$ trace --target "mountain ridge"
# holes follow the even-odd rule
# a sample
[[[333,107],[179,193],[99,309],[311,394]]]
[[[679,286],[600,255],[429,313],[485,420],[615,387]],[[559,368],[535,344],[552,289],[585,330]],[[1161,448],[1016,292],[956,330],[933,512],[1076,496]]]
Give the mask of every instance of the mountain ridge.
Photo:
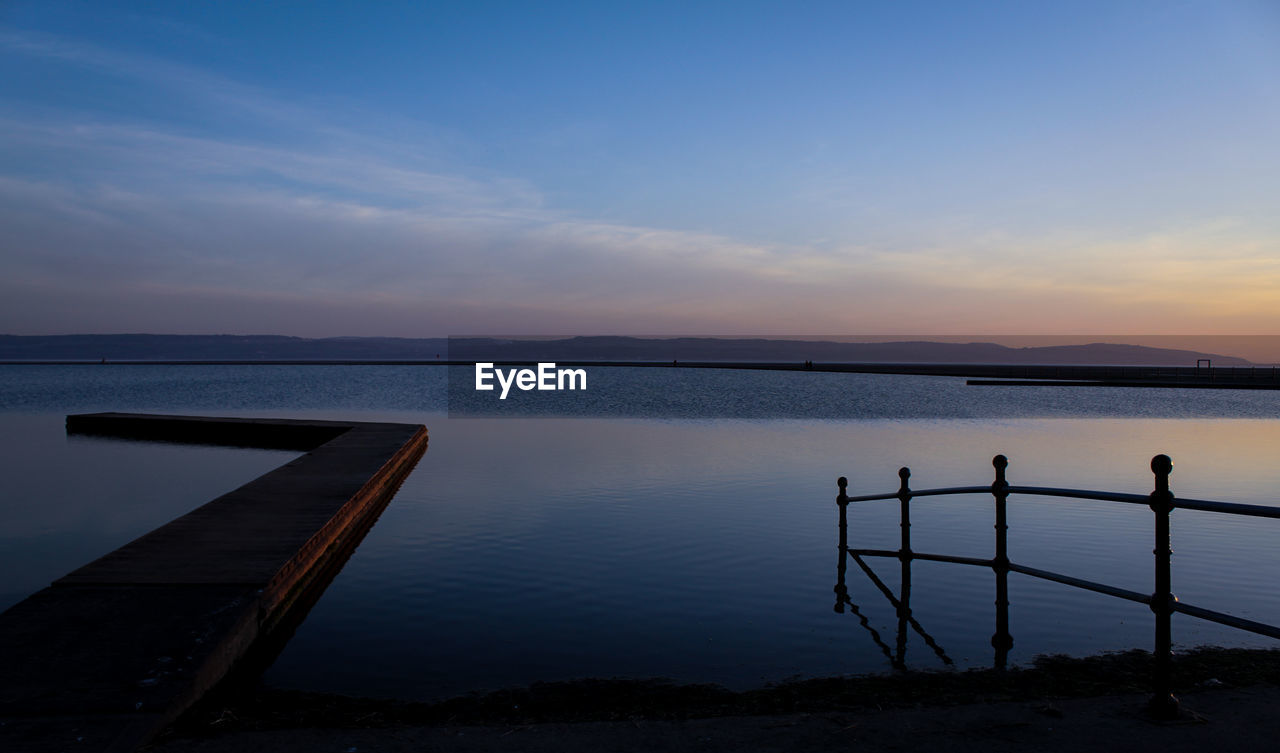
[[[359,337],[306,338],[283,335],[172,335],[138,333],[103,335],[0,335],[0,361],[17,362],[47,360],[87,361],[248,360],[472,360],[549,361],[631,360],[660,361],[809,361],[835,363],[918,363],[1195,366],[1198,359],[1210,359],[1218,366],[1249,366],[1251,362],[1239,357],[1197,351],[1112,343],[1011,347],[988,342],[955,343],[918,340],[883,342],[848,342],[754,338],[587,336],[533,340],[491,337],[441,338]]]

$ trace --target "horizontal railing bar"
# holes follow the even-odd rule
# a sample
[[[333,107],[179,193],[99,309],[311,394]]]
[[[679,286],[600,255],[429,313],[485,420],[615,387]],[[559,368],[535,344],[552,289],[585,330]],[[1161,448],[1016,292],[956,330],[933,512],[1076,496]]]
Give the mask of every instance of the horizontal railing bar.
[[[1009,570],[1027,575],[1146,604],[1150,603],[1151,596],[1087,580],[1017,564],[1009,563]],[[993,561],[976,558],[922,553],[912,553],[910,558],[914,559],[988,567],[996,566]],[[900,552],[887,550],[847,549],[851,555],[899,558]]]
[[[1273,507],[1269,506],[1187,499],[1180,499],[1176,497],[1172,500],[1174,509],[1186,509],[1261,517],[1280,518],[1280,507]]]
[[[920,491],[912,490],[909,492],[911,497],[935,496],[944,495],[981,493],[990,494],[992,490],[990,485],[984,486],[968,486],[921,490]]]
[[[1006,491],[1011,494],[1026,494],[1033,495],[1120,502],[1145,505],[1150,503],[1149,495],[1063,488],[1020,486],[1009,486]]]
[[[882,494],[865,495],[854,497],[847,497],[846,502],[880,501],[879,500],[897,499],[898,497],[897,491],[892,493]]]
[[[1008,565],[1010,571],[1149,605],[1152,599],[1149,595],[1014,563]],[[1174,611],[1201,619],[1258,634],[1280,639],[1280,627],[1254,621],[1183,603],[1177,602],[1173,606]],[[995,561],[968,557],[922,553],[911,553],[911,559],[989,567],[995,566]],[[900,558],[900,551],[893,550],[859,549],[847,548],[847,552],[856,558],[862,556]]]
[[[1062,488],[1019,486],[1009,486],[1003,491],[1007,494],[1024,494],[1123,502],[1147,505],[1150,497],[1146,495]],[[912,498],[916,497],[982,493],[992,494],[992,486],[965,486],[919,490],[910,490],[909,494]],[[847,497],[847,502],[855,502],[899,499],[899,492]],[[1229,503],[1216,503],[1225,505]]]
[[[1099,583],[1013,563],[1009,564],[1010,571],[1100,593],[1141,603],[1151,604],[1151,595],[1144,594]]]
[[[1010,486],[1005,488],[1005,493],[1118,502],[1146,505],[1150,503],[1150,495],[1050,487]],[[1173,508],[1272,518],[1280,518],[1280,507],[1180,498],[1174,497]],[[911,498],[962,494],[991,493],[991,486],[965,486],[909,491]],[[847,502],[879,501],[899,498],[899,492],[847,497]]]
[[[949,555],[943,555],[913,552],[909,555],[911,559],[989,567],[994,565],[993,560]],[[896,558],[900,558],[899,551],[866,549],[846,549],[851,555]]]
[[[1280,518],[1280,508],[1262,505],[1255,505],[1204,500],[1179,498],[1175,496],[1172,500],[1174,509],[1186,509],[1261,517]],[[1035,487],[1009,486],[1009,493],[1015,493],[1114,501],[1146,505],[1150,504],[1150,497],[1146,495],[1129,494],[1070,489]]]
[[[865,556],[895,558],[899,557],[899,552],[895,550],[859,549],[846,548],[846,552],[854,557]]]
[[[946,555],[924,554],[917,554],[913,553],[911,558],[921,560],[961,564],[986,567],[990,567],[994,564],[992,560],[958,556]]]
[[[1203,608],[1181,603],[1175,603],[1172,610],[1194,617],[1274,638],[1280,639],[1280,627],[1253,621]]]
[[[909,496],[913,498],[917,497],[962,494],[972,494],[983,493],[990,494],[992,490],[990,485],[985,486],[973,486],[955,487],[909,491]],[[867,495],[852,497],[847,497],[846,501],[853,502],[873,501],[899,498],[899,491],[890,493]]]

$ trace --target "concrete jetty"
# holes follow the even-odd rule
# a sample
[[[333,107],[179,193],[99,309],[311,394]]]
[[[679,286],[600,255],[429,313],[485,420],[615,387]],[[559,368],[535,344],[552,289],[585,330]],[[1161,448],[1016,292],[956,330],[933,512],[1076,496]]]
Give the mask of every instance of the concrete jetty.
[[[67,416],[67,432],[181,442],[306,450],[304,455],[180,517],[69,574],[0,615],[0,751],[131,751],[143,744],[220,680],[256,644],[265,641],[307,592],[322,589],[419,460],[428,445],[424,426],[408,424],[224,418],[105,413]]]

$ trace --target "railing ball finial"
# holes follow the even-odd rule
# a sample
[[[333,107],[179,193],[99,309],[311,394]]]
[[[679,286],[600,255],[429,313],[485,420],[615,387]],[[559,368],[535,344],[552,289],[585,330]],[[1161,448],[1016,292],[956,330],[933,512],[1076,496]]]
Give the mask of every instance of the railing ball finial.
[[[905,499],[905,496],[910,494],[909,484],[908,482],[911,475],[910,469],[907,467],[901,467],[898,472],[901,482],[899,492],[899,496]]]
[[[847,489],[848,481],[846,477],[841,476],[837,479],[837,483],[839,491],[837,498],[837,502],[844,505],[847,501]]]
[[[1160,496],[1160,505],[1166,505],[1171,497],[1169,490],[1169,476],[1173,466],[1171,458],[1164,454],[1160,454],[1153,457],[1151,463],[1151,469],[1155,476],[1155,490],[1153,494]]]
[[[1006,469],[1008,465],[1008,460],[1006,456],[1002,454],[996,454],[992,460],[992,464],[996,472],[996,476],[992,488],[994,494],[1008,486],[1006,478]]]

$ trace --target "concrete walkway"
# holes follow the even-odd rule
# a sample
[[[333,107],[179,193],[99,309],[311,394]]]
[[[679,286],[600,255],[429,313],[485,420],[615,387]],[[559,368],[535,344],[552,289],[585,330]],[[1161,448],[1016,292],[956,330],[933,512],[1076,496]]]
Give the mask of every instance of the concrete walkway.
[[[322,588],[383,509],[428,446],[425,426],[402,424],[155,416],[142,414],[95,414],[68,417],[68,432],[174,441],[306,449],[306,454],[80,568],[0,615],[0,750],[39,753],[43,751],[130,751],[146,741],[210,688],[310,590]]]

